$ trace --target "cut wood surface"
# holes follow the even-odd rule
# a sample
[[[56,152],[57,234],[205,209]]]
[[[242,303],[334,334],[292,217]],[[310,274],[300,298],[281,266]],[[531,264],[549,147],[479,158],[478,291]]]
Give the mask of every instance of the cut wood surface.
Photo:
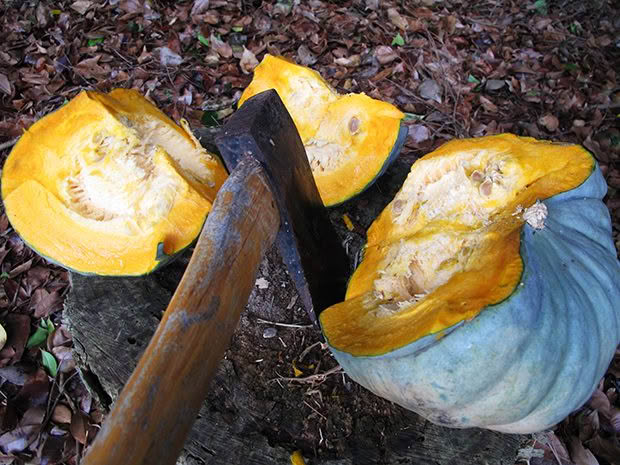
[[[475,429],[467,430],[448,429],[434,425],[415,414],[371,394],[340,373],[330,353],[320,347],[320,331],[313,327],[276,252],[272,250],[260,265],[259,276],[226,355],[220,363],[208,393],[178,463],[195,465],[290,464],[290,454],[300,448],[308,465],[422,464],[453,465],[490,464],[513,465],[522,437]],[[190,257],[189,251],[173,264],[149,276],[136,278],[112,278],[72,275],[72,288],[65,305],[65,317],[74,336],[77,356],[85,381],[107,407],[115,400],[153,334]],[[363,244],[363,232],[394,194],[406,176],[412,160],[401,159],[365,194],[339,208],[330,210],[330,217],[345,244],[352,263]],[[354,223],[353,231],[346,229],[342,217],[346,213]]]

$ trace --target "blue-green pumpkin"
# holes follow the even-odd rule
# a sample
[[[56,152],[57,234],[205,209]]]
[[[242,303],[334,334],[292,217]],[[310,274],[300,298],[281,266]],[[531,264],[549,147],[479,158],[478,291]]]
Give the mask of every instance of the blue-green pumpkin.
[[[583,405],[601,380],[620,341],[620,268],[612,238],[609,212],[602,201],[607,186],[592,156],[580,146],[554,144],[505,134],[486,138],[453,141],[416,162],[401,190],[369,229],[365,256],[351,280],[345,301],[322,312],[320,321],[332,353],[350,377],[373,392],[419,414],[437,424],[454,427],[480,427],[510,433],[531,433],[549,428]]]

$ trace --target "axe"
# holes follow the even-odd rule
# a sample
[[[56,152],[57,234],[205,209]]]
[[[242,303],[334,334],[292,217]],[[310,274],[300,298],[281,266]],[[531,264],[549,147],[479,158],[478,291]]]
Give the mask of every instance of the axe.
[[[234,114],[216,138],[216,143],[231,175],[221,188],[206,221],[187,268],[154,335],[84,459],[84,465],[174,465],[208,390],[209,383],[227,347],[254,285],[258,266],[266,250],[275,242],[303,303],[315,323],[317,313],[344,298],[346,279],[349,272],[348,259],[331,224],[318,192],[301,140],[292,119],[275,90],[268,90],[251,98]]]

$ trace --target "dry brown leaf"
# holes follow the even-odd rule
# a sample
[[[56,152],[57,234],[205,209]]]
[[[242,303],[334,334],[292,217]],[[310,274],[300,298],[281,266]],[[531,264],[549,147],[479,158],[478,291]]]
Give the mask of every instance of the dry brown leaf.
[[[201,14],[202,13],[206,11],[209,7],[209,0],[194,0],[192,8],[190,13],[192,16]]]
[[[72,350],[70,347],[60,346],[52,348],[52,352],[55,356],[58,361],[58,370],[63,373],[70,373],[75,369],[76,365],[72,355]]]
[[[391,48],[393,47],[382,45],[384,46],[379,46],[375,48],[374,52],[375,58],[376,56],[378,62],[383,65],[390,63],[395,60],[399,58],[399,55]]]
[[[220,56],[224,58],[228,58],[232,57],[233,53],[232,47],[227,43],[223,41],[212,33],[209,39],[211,46]]]
[[[425,126],[420,124],[416,124],[408,126],[408,135],[415,144],[418,144],[429,139],[430,137],[430,133],[429,129]]]
[[[589,449],[585,448],[577,436],[572,436],[569,442],[568,447],[570,454],[571,458],[576,465],[600,465],[598,461]]]
[[[442,100],[441,95],[441,87],[435,80],[431,79],[430,80],[426,80],[418,87],[418,91],[421,97],[425,99],[437,101],[436,102],[440,104]]]
[[[93,4],[93,2],[89,0],[77,0],[72,5],[71,3],[70,8],[77,12],[81,15],[84,15]]]
[[[334,59],[334,63],[342,66],[353,67],[357,67],[361,64],[361,59],[360,55],[355,54],[348,57],[343,57]]]
[[[164,66],[168,67],[169,66],[174,67],[178,66],[183,62],[183,58],[178,54],[174,52],[169,48],[164,46],[165,47],[160,47],[153,50],[159,57],[160,63]]]
[[[317,59],[316,55],[314,55],[306,45],[302,43],[297,50],[297,62],[304,66],[310,66],[316,63]]]
[[[545,127],[548,131],[553,132],[554,132],[558,129],[559,125],[559,121],[557,117],[551,114],[549,114],[542,116],[539,120],[539,124]]]
[[[12,313],[6,316],[4,324],[8,336],[7,341],[4,347],[0,352],[0,360],[7,359],[9,364],[13,364],[21,359],[30,331],[30,317],[26,315]]]
[[[387,11],[388,18],[390,22],[398,28],[404,31],[408,29],[409,25],[408,21],[402,16],[400,14],[396,8],[389,8]]]
[[[243,50],[243,54],[240,60],[240,68],[244,74],[251,74],[255,68],[259,63],[254,53],[250,50],[244,47]]]
[[[75,440],[82,444],[86,444],[87,434],[87,430],[88,422],[86,416],[82,412],[78,410],[72,417],[70,427],[70,431]]]
[[[498,111],[498,107],[489,99],[481,95],[479,97],[482,107],[487,111],[492,113],[496,113]]]
[[[72,416],[72,412],[70,408],[63,404],[58,404],[55,408],[51,417],[54,422],[62,424],[67,424],[71,423]]]

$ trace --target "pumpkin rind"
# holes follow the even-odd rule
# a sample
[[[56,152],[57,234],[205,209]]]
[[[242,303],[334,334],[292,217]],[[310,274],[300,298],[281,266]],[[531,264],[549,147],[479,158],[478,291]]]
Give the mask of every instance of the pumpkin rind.
[[[283,58],[266,55],[254,72],[254,78],[240,99],[239,107],[251,96],[268,89],[276,89],[294,121],[306,150],[319,192],[325,205],[332,206],[343,202],[364,191],[381,175],[398,155],[407,135],[407,127],[400,124],[405,115],[390,104],[373,99],[363,94],[338,95],[316,71],[295,64]]]
[[[519,254],[522,261],[522,272],[510,295],[501,301],[485,307],[475,316],[455,323],[436,333],[430,333],[394,350],[378,355],[353,355],[350,350],[339,350],[338,341],[329,338],[334,329],[324,315],[337,310],[337,305],[320,315],[324,333],[337,360],[352,378],[373,392],[420,414],[438,424],[455,427],[481,427],[509,433],[529,433],[549,428],[586,402],[605,372],[620,340],[620,267],[612,239],[609,212],[601,200],[606,191],[606,184],[596,165],[581,185],[542,201],[548,211],[543,229],[535,229],[525,223],[520,230]]]
[[[58,110],[35,123],[20,139],[8,157],[2,173],[2,197],[9,221],[27,244],[43,256],[65,267],[84,274],[115,275],[137,275],[151,272],[191,244],[199,233],[219,187],[227,175],[222,163],[203,149],[187,129],[178,126],[136,91],[117,89],[108,94],[83,92]]]

